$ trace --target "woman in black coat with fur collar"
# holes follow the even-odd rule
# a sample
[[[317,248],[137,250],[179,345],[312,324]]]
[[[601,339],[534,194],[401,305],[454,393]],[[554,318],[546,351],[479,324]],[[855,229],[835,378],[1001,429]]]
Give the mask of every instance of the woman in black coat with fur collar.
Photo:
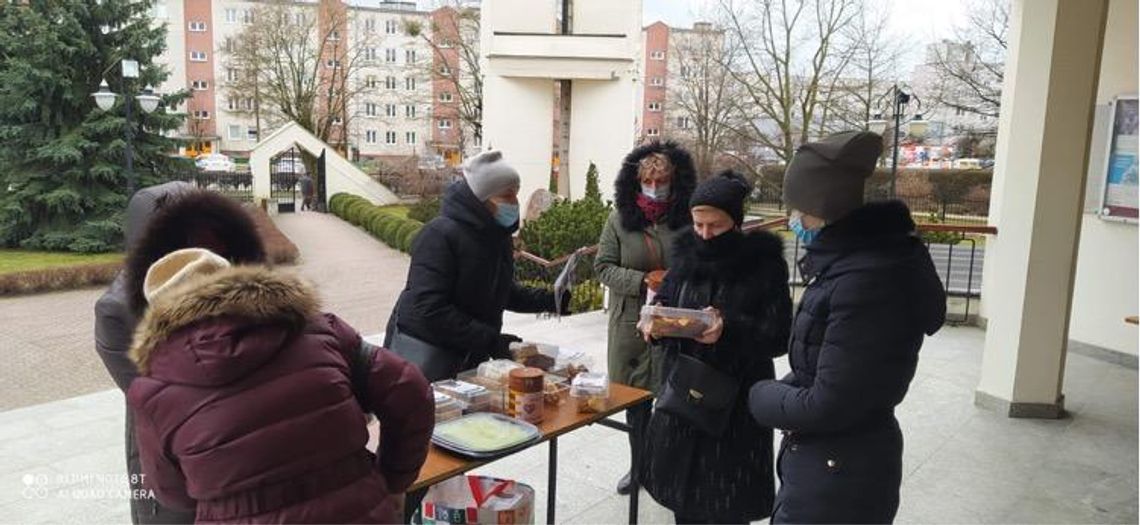
[[[699,186],[690,201],[694,231],[678,239],[674,252],[677,258],[656,299],[660,304],[693,309],[712,308],[717,320],[699,339],[662,338],[656,351],[664,352],[665,394],[679,367],[686,366],[682,355],[694,357],[734,379],[738,386],[732,401],[727,429],[718,435],[708,434],[701,426],[663,408],[661,399],[652,416],[647,435],[647,459],[642,476],[648,491],[657,501],[674,512],[677,523],[743,523],[769,517],[774,499],[773,431],[754,422],[747,410],[748,387],[757,381],[774,378],[773,358],[785,353],[790,321],[791,303],[782,240],[769,232],[742,233],[743,205],[750,188],[741,176],[726,171]]]

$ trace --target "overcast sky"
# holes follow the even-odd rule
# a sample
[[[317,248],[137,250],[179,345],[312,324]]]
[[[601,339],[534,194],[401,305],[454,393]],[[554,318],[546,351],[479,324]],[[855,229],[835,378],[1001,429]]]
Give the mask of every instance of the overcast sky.
[[[890,7],[890,20],[892,31],[904,38],[908,38],[914,41],[913,51],[907,58],[911,66],[923,58],[925,44],[943,38],[951,36],[953,26],[964,21],[966,14],[966,0],[879,0]],[[672,26],[689,27],[693,22],[701,19],[702,13],[707,13],[708,7],[716,5],[716,0],[643,0],[643,23],[647,25],[660,20]]]

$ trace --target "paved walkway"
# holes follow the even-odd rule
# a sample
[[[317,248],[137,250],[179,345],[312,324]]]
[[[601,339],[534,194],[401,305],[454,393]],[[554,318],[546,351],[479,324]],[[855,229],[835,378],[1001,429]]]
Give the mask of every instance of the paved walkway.
[[[1072,417],[1060,421],[1012,420],[973,407],[972,400],[979,376],[984,332],[977,328],[946,328],[927,342],[911,392],[898,411],[906,439],[900,523],[1136,523],[1137,517],[1137,371],[1071,353],[1067,360],[1065,394]],[[125,523],[129,518],[123,486],[122,394],[112,389],[0,413],[0,522],[39,523]],[[279,217],[279,225],[305,253],[301,272],[319,281],[328,306],[366,334],[379,331],[404,280],[408,259],[333,218],[312,213]],[[628,467],[626,437],[595,425],[560,439],[559,523],[624,523],[626,499],[613,494],[614,483]],[[586,350],[600,369],[605,365],[605,314],[597,312],[555,321],[524,315],[507,315],[506,329],[523,337]],[[69,311],[79,319],[98,293],[76,292],[36,298],[35,320],[19,320],[53,339],[70,329],[73,347],[95,354],[79,343],[91,332],[58,321]],[[536,519],[545,518],[546,447],[540,447],[490,464],[479,472],[522,480],[536,488]],[[644,495],[641,518],[646,523],[671,523],[671,514]],[[14,312],[32,310],[0,302],[5,328]],[[95,377],[104,372],[97,361],[82,373]],[[57,372],[38,369],[31,382]],[[788,369],[785,358],[776,362],[780,372]],[[37,302],[57,303],[56,310]]]

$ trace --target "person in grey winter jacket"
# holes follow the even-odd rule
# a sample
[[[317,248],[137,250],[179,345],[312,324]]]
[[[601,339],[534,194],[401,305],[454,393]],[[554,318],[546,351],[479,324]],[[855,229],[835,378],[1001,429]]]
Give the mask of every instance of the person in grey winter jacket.
[[[882,149],[881,137],[869,132],[848,132],[801,146],[785,172],[784,200],[792,211],[790,227],[805,245],[807,253],[799,263],[806,286],[792,325],[789,347],[790,374],[780,380],[762,380],[751,388],[749,408],[757,423],[785,431],[777,463],[781,482],[771,523],[891,523],[898,508],[902,468],[903,437],[893,409],[903,401],[915,372],[924,337],[935,333],[945,321],[946,300],[943,286],[905,204],[897,201],[863,203],[863,182],[872,172]]]
[[[128,254],[125,267],[95,304],[95,348],[116,385],[125,393],[139,373],[128,353],[136,326],[147,306],[142,290],[146,272],[152,263],[171,252],[182,248],[199,247],[209,248],[237,263],[257,263],[265,261],[265,252],[252,220],[237,202],[214,193],[198,190],[186,182],[171,182],[138,190],[130,200],[125,219],[124,230]],[[132,523],[193,523],[194,513],[165,508],[154,498],[141,497],[130,500]],[[143,489],[132,411],[127,408],[125,433],[127,470],[133,494],[148,495]]]

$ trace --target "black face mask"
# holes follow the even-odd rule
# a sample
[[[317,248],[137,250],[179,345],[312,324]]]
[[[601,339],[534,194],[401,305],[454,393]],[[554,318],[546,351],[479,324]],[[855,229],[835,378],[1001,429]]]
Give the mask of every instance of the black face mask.
[[[710,239],[705,240],[697,236],[696,239],[697,243],[696,248],[698,255],[704,258],[719,258],[734,255],[744,234],[738,229],[732,229]]]

